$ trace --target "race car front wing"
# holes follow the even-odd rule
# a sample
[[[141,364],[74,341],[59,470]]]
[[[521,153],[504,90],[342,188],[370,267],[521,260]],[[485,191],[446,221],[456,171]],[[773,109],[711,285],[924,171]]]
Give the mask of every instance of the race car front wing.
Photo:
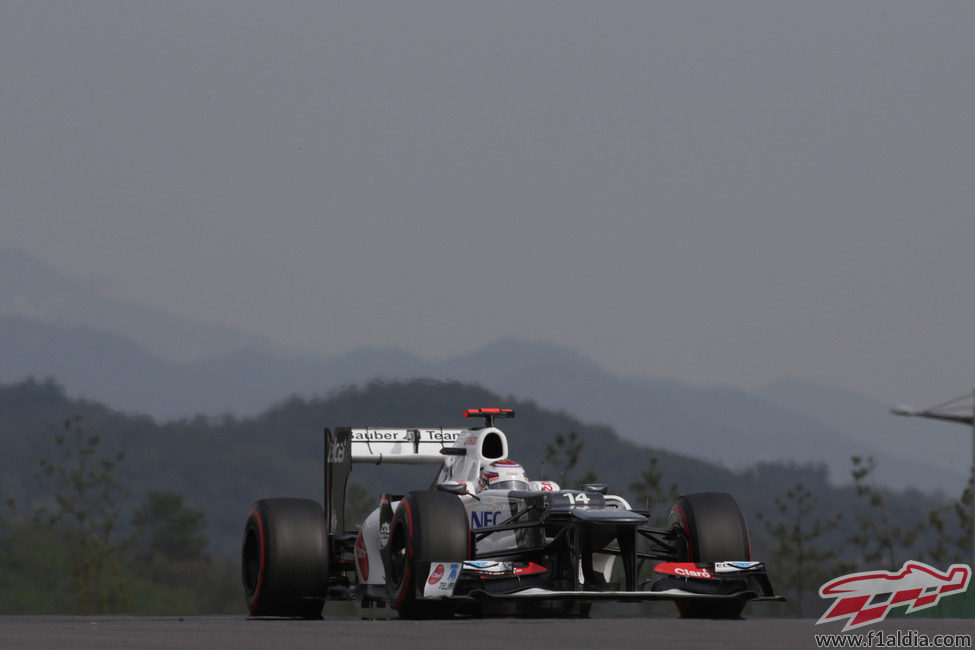
[[[700,563],[664,562],[655,567],[653,577],[645,581],[639,590],[558,590],[532,585],[535,579],[543,582],[546,569],[535,563],[470,561],[461,563],[432,563],[425,585],[424,597],[431,599],[445,598],[484,601],[556,600],[637,602],[658,600],[681,601],[737,601],[743,604],[748,601],[784,601],[783,597],[774,594],[763,564],[759,562],[734,562]]]

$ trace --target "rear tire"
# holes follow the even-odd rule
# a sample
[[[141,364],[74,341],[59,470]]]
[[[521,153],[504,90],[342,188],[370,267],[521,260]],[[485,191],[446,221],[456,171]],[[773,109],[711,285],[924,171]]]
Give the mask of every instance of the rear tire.
[[[304,499],[279,498],[256,501],[247,519],[242,549],[242,577],[246,601],[251,615],[257,617],[279,617],[319,619],[327,593],[328,573],[328,538],[323,510],[317,502]]]
[[[438,491],[418,491],[409,493],[400,501],[390,525],[388,568],[386,576],[390,592],[390,603],[402,618],[443,618],[453,616],[453,605],[442,600],[422,600],[422,593],[432,562],[463,562],[472,556],[472,540],[466,508],[456,495]]]
[[[701,563],[728,561],[749,561],[751,557],[749,529],[737,504],[729,494],[716,492],[707,492],[680,496],[668,516],[668,528],[680,530],[687,543],[686,554],[682,561]],[[683,618],[738,618],[746,602],[742,600],[710,602],[679,600],[675,602]],[[745,589],[745,584],[732,583],[716,585],[719,589],[714,593],[733,593]],[[672,579],[665,578],[655,584],[655,589],[665,589],[677,586]]]

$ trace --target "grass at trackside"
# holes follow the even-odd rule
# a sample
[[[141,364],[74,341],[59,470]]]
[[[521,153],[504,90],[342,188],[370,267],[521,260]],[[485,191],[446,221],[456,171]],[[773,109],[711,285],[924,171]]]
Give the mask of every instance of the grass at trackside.
[[[944,618],[948,619],[975,618],[975,580],[969,586],[967,592],[962,595],[953,595],[942,598],[936,606],[908,614],[903,607],[896,607],[891,610],[888,617],[893,618]]]

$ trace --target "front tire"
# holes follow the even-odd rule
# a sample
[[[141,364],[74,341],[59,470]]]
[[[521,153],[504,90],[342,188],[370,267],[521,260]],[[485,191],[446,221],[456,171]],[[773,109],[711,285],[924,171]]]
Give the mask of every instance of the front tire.
[[[242,576],[246,602],[251,615],[257,617],[279,617],[319,619],[327,593],[328,571],[328,539],[325,519],[321,506],[315,501],[291,498],[278,498],[256,501],[247,519],[242,549]]]
[[[679,497],[668,516],[668,528],[678,530],[686,541],[686,554],[682,561],[701,563],[728,561],[749,561],[751,557],[749,530],[738,505],[730,494],[715,492],[691,494]],[[743,600],[708,602],[679,599],[676,603],[682,618],[716,618],[721,619],[738,618],[747,601]],[[745,583],[713,585],[714,593],[733,593],[745,589]],[[680,586],[667,577],[656,583],[655,588],[660,590]]]
[[[472,553],[472,540],[466,508],[457,496],[446,492],[432,491],[409,492],[400,502],[391,522],[390,531],[387,578],[391,606],[398,611],[400,618],[440,618],[453,616],[453,608],[444,600],[422,600],[423,588],[432,562],[462,562],[470,558]]]
[[[727,493],[713,492],[707,492],[680,496],[668,516],[668,528],[682,530],[688,545],[687,562],[746,561],[751,559],[749,532],[743,516],[734,498]]]

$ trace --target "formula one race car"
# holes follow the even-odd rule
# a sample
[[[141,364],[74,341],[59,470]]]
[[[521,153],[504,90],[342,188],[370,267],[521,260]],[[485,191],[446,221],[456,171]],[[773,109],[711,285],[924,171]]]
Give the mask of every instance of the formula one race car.
[[[364,608],[389,605],[403,618],[449,617],[455,615],[586,616],[593,601],[608,600],[631,602],[667,599],[676,602],[682,617],[737,618],[748,600],[777,600],[762,563],[751,560],[749,532],[734,498],[718,492],[681,495],[670,512],[666,528],[649,527],[647,513],[632,509],[622,497],[608,494],[605,485],[585,485],[578,489],[562,489],[551,481],[529,481],[522,468],[508,457],[508,440],[493,420],[515,416],[507,409],[473,409],[463,415],[484,419],[484,426],[467,429],[423,428],[325,428],[325,508],[311,500],[287,498],[267,499],[256,502],[246,521],[241,566],[246,599],[252,617],[320,618],[325,598],[358,599]],[[431,488],[402,495],[381,495],[379,506],[356,528],[347,530],[344,519],[346,483],[353,463],[433,463],[441,465]]]

